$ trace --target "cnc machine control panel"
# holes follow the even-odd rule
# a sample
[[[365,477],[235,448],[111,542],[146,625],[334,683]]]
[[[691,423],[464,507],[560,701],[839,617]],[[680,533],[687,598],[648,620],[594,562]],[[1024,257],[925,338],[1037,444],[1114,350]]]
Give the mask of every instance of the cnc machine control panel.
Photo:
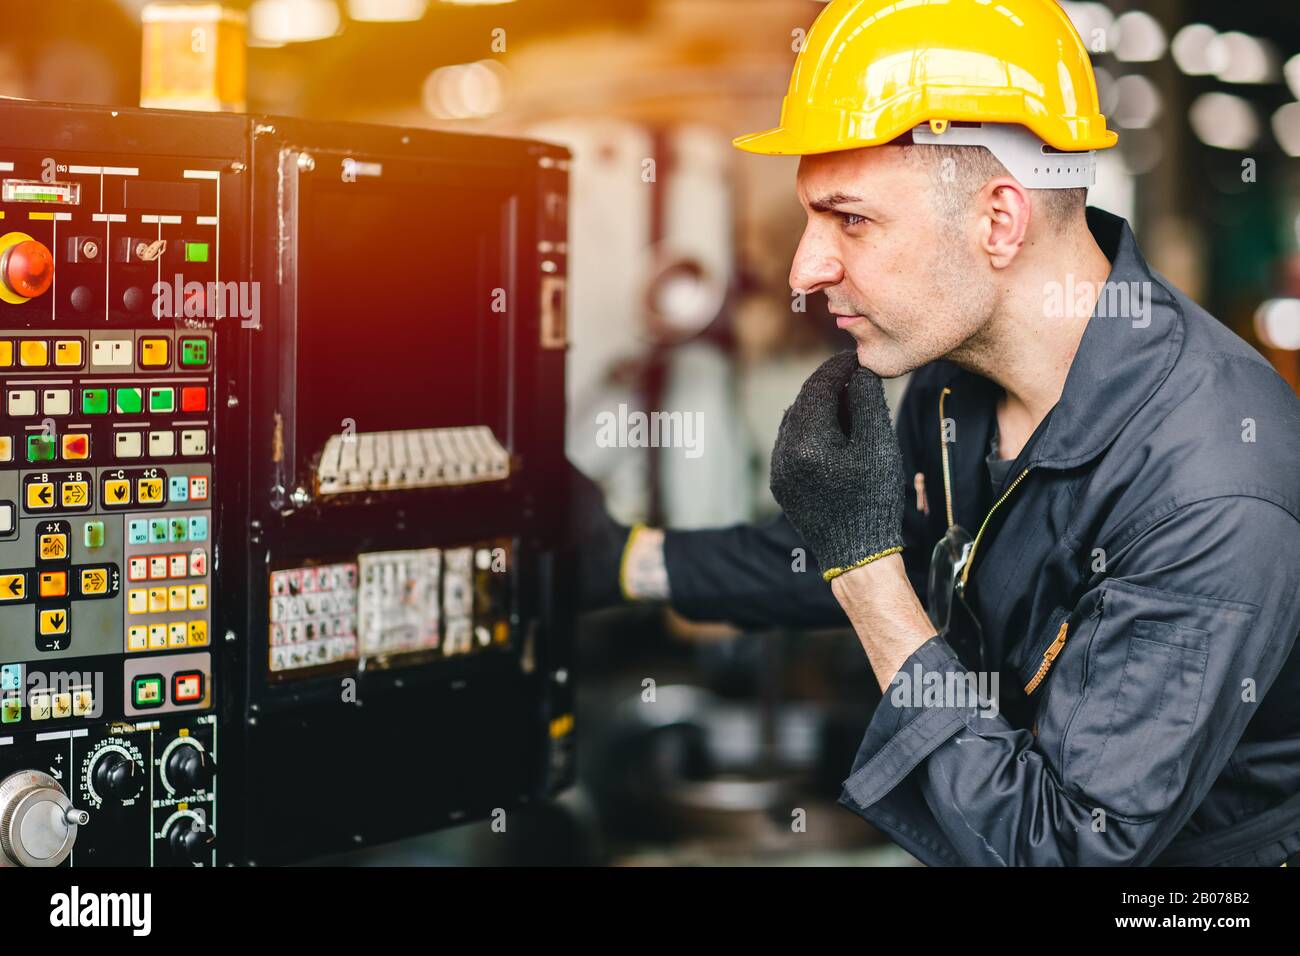
[[[119,150],[152,124],[138,117],[103,124],[103,149],[0,144],[0,812],[0,865],[213,863],[215,834],[216,678],[213,664],[214,555],[219,348],[215,329],[227,303],[220,269],[223,159],[185,159]],[[52,111],[29,107],[4,136],[69,122]]]

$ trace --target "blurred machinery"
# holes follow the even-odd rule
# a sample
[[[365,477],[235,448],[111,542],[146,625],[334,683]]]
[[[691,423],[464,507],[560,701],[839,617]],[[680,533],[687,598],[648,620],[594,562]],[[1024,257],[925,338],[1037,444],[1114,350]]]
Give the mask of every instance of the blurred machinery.
[[[249,117],[98,109],[0,102],[0,392],[0,865],[280,863],[418,833],[544,798],[571,781],[573,726],[569,664],[571,563],[564,552],[564,397],[567,153],[536,142]]]

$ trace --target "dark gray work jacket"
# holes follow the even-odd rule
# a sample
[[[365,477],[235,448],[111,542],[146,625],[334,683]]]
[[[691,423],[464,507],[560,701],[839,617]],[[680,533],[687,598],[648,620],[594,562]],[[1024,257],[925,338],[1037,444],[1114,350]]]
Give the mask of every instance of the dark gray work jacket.
[[[904,556],[910,580],[924,602],[931,551],[952,521],[978,536],[951,636],[933,638],[912,654],[874,712],[840,799],[925,863],[995,865],[1279,864],[1300,848],[1300,400],[1258,353],[1147,267],[1124,220],[1090,208],[1089,227],[1113,265],[1106,290],[1087,326],[1058,403],[1029,441],[1001,487],[990,489],[985,460],[1000,390],[988,380],[941,361],[914,374],[897,419],[908,480]],[[791,572],[791,549],[804,545],[783,518],[765,525],[667,535],[665,550],[674,607],[688,617],[753,624],[822,625],[845,621],[817,574]],[[966,678],[975,664],[975,619],[998,687]],[[973,686],[997,694],[996,708],[961,692]]]

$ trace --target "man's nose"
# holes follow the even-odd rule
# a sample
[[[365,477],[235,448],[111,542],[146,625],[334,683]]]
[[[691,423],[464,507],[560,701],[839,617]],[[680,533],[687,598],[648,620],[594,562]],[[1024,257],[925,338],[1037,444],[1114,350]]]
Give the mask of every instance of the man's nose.
[[[843,265],[830,251],[819,245],[809,228],[804,234],[794,256],[789,277],[789,283],[792,290],[810,293],[839,284],[843,280],[844,272]]]

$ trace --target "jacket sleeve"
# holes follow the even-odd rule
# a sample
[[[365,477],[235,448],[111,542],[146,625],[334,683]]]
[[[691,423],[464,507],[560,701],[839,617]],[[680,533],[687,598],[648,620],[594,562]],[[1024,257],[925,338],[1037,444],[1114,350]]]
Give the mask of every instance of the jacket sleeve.
[[[819,576],[817,561],[783,513],[764,523],[695,531],[666,531],[663,554],[668,574],[671,606],[688,619],[731,622],[743,627],[843,627],[848,623],[827,582]]]
[[[1223,497],[1183,505],[1153,522],[1110,560],[1110,573],[1060,616],[1068,625],[1064,644],[1032,697],[1037,703],[1033,728],[1017,729],[990,707],[941,688],[959,688],[966,671],[941,637],[932,638],[903,665],[873,717],[840,800],[929,862],[986,865],[1139,865],[1151,862],[1185,824],[1216,779],[1291,650],[1300,626],[1300,521],[1279,506],[1253,497]]]

